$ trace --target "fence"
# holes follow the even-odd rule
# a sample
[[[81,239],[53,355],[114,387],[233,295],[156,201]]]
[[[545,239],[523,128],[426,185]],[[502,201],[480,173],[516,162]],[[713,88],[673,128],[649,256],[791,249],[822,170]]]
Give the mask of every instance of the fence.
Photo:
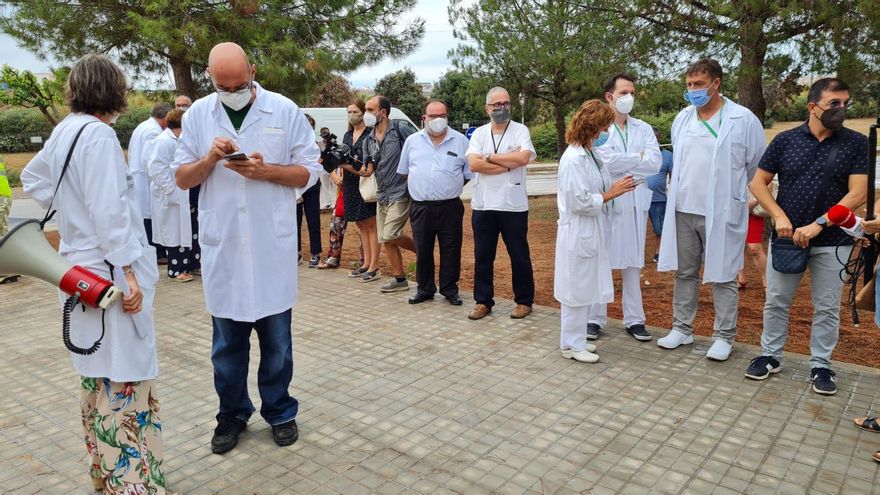
[[[50,135],[50,133],[47,132],[43,133],[0,134],[0,154],[7,153],[19,153],[36,152],[42,149],[43,145]],[[127,148],[133,130],[125,129],[117,129],[116,132],[121,144],[123,148]]]

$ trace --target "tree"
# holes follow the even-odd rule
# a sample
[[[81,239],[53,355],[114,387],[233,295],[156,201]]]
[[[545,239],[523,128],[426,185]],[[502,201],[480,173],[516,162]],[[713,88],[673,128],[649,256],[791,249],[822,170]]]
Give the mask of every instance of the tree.
[[[560,156],[565,148],[566,114],[587,97],[600,97],[602,82],[610,75],[626,68],[638,67],[648,41],[635,26],[625,26],[612,1],[579,2],[574,0],[477,0],[467,6],[463,0],[450,0],[449,17],[455,27],[454,35],[463,41],[452,53],[456,66],[491,75],[497,80],[512,81],[514,88],[508,88],[513,100],[521,90],[527,97],[544,101],[552,106],[557,138],[557,149]]]
[[[38,109],[53,128],[61,118],[56,105],[62,104],[63,89],[67,74],[66,69],[53,69],[53,78],[48,78],[38,81],[34,74],[27,70],[19,71],[9,66],[4,64],[0,73],[0,103],[7,105]]]
[[[42,56],[51,55],[58,60],[71,61],[88,52],[110,53],[126,66],[134,70],[136,75],[164,73],[170,66],[178,93],[196,96],[211,88],[204,72],[211,47],[222,40],[240,43],[257,67],[257,78],[264,87],[281,92],[296,100],[304,100],[334,72],[350,71],[388,56],[400,56],[414,50],[424,31],[424,21],[418,19],[400,30],[396,29],[400,15],[415,4],[415,0],[307,0],[299,2],[288,0],[105,0],[99,1],[9,0],[9,14],[0,20],[0,29],[14,37],[25,47]]]
[[[447,104],[450,124],[456,126],[463,123],[476,124],[487,122],[488,117],[484,110],[485,94],[490,87],[488,82],[480,80],[467,71],[457,70],[451,70],[443,74],[435,85],[430,98],[442,100]]]
[[[375,88],[376,94],[381,94],[388,98],[393,106],[398,108],[415,122],[419,122],[423,113],[426,100],[422,92],[422,87],[416,83],[415,74],[410,68],[405,68],[387,75],[380,79]]]
[[[322,108],[327,107],[346,107],[355,99],[356,95],[346,78],[337,75],[332,77],[324,83],[312,97],[309,106]]]
[[[660,39],[666,40],[665,46],[681,47],[679,51],[664,49],[667,55],[680,57],[682,50],[697,53],[714,53],[738,63],[738,99],[763,121],[767,107],[763,86],[765,65],[769,56],[782,54],[785,50],[800,49],[803,60],[815,59],[814,53],[823,43],[815,43],[831,33],[839,33],[848,26],[852,27],[856,4],[851,0],[775,0],[753,1],[703,0],[672,1],[666,0],[638,0],[621,11],[631,18],[647,21],[651,32]]]

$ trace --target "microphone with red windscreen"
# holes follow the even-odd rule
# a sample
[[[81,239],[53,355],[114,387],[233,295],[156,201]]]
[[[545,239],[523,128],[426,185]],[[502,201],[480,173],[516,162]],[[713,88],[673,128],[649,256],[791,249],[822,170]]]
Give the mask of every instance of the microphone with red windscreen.
[[[862,223],[862,219],[856,216],[854,212],[843,205],[837,204],[830,208],[827,214],[829,221],[840,227],[848,234],[853,237],[858,238],[863,237],[865,233]]]

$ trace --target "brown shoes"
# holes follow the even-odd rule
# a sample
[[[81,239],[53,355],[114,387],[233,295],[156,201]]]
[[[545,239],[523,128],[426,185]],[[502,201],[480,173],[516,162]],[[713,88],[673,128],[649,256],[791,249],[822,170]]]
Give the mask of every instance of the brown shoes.
[[[468,318],[472,320],[478,320],[483,318],[488,315],[491,311],[490,307],[484,304],[476,304],[473,310],[468,314]]]
[[[518,304],[511,314],[510,317],[514,319],[520,319],[525,317],[531,314],[532,310],[532,305],[526,305]]]

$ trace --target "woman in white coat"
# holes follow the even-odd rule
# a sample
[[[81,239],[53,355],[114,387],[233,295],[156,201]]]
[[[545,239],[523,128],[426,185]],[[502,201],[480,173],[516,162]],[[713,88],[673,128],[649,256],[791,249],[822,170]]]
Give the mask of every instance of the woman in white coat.
[[[152,307],[158,275],[155,251],[148,243],[122,150],[114,130],[109,126],[126,106],[127,78],[118,66],[104,55],[88,54],[75,63],[68,77],[66,95],[71,112],[54,130],[43,148],[25,168],[21,178],[26,191],[45,208],[49,207],[56,185],[61,182],[54,204],[60,237],[60,254],[70,261],[113,281],[126,294],[121,302],[110,307],[105,314],[95,309],[73,310],[70,322],[70,338],[75,345],[87,345],[103,337],[100,347],[90,355],[71,354],[74,368],[80,374],[81,410],[92,485],[106,494],[135,493],[165,494],[163,468],[164,450],[154,380],[158,374],[156,346]],[[68,169],[62,181],[60,176],[69,152],[70,158]]]
[[[586,335],[590,305],[613,302],[613,286],[607,246],[608,230],[606,203],[623,194],[635,189],[633,176],[626,176],[612,184],[609,172],[593,152],[594,148],[601,146],[608,137],[607,129],[614,120],[614,111],[606,104],[598,100],[590,100],[583,103],[574,116],[567,131],[566,138],[569,145],[559,162],[557,203],[559,212],[554,273],[554,296],[561,304],[561,321],[560,346],[563,357],[593,364],[599,360],[595,346],[587,343]]]
[[[167,127],[150,145],[147,171],[150,180],[151,206],[153,222],[153,242],[168,249],[168,277],[178,282],[189,282],[193,280],[192,271],[197,260],[192,250],[193,232],[190,215],[190,193],[177,187],[175,177],[176,169],[172,164],[180,135],[183,112],[174,108],[166,114]]]

